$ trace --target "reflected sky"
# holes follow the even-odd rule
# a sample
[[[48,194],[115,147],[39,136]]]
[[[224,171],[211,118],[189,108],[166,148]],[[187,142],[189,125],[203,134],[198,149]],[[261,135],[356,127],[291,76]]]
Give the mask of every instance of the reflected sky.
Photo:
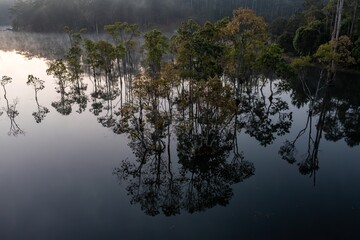
[[[237,135],[237,144],[245,159],[255,166],[255,174],[240,183],[231,185],[233,196],[226,207],[217,205],[204,211],[192,213],[185,211],[171,218],[160,214],[155,217],[146,216],[138,204],[130,205],[131,197],[126,189],[128,182],[119,180],[112,172],[125,160],[133,161],[135,159],[128,134],[114,134],[112,130],[101,125],[89,108],[80,114],[74,110],[67,116],[63,116],[52,107],[52,102],[59,100],[59,94],[55,91],[56,80],[46,74],[47,64],[45,60],[36,58],[29,59],[14,52],[0,52],[0,76],[6,75],[13,77],[13,83],[6,85],[8,102],[18,99],[17,109],[19,113],[16,120],[26,134],[15,137],[7,135],[10,122],[4,112],[0,119],[0,143],[2,147],[0,161],[0,239],[7,239],[208,239],[268,239],[270,235],[272,239],[350,239],[355,237],[360,223],[360,194],[359,163],[360,149],[357,145],[351,149],[343,139],[333,143],[322,138],[318,155],[320,168],[317,172],[317,183],[314,188],[312,177],[300,175],[296,165],[287,164],[278,153],[280,148],[286,140],[295,138],[306,123],[308,109],[306,104],[299,109],[290,103],[290,92],[284,93],[280,97],[290,105],[288,111],[293,112],[293,122],[288,133],[276,137],[268,147],[260,146],[259,140],[242,131]],[[38,108],[34,96],[34,89],[26,84],[28,74],[32,74],[45,81],[45,89],[38,93],[39,103],[51,111],[39,125],[31,114]],[[174,166],[178,166],[176,137],[172,135],[171,155]],[[298,151],[300,156],[306,155],[307,138],[301,138],[298,143]],[[0,87],[0,103],[1,111],[5,111],[6,104],[3,91]],[[270,92],[267,87],[263,92],[267,97]],[[88,87],[85,94],[90,94],[92,87]],[[83,80],[91,86],[87,78]],[[315,115],[313,130],[317,120]]]

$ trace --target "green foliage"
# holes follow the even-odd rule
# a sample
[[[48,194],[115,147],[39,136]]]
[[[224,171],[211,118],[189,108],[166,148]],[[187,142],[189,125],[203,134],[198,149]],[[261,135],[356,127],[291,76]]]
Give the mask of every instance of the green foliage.
[[[339,63],[343,65],[343,66],[352,65],[356,63],[355,59],[352,56],[352,52],[353,44],[348,36],[344,35],[345,36],[340,36],[340,37],[336,46],[336,51],[339,56]]]
[[[306,55],[313,54],[316,50],[318,47],[320,42],[320,38],[321,22],[317,20],[314,20],[309,23],[305,26],[299,28],[296,32],[296,34],[293,41],[294,49],[301,55]]]
[[[319,62],[324,64],[325,65],[329,64],[332,61],[338,62],[339,60],[339,55],[334,52],[333,49],[333,48],[330,43],[323,44],[320,46],[314,56],[314,57],[318,59]]]
[[[265,71],[265,74],[269,76],[270,77],[274,74],[279,77],[286,77],[289,73],[288,65],[283,57],[284,53],[282,48],[275,44],[271,44],[265,48],[262,54],[259,59],[259,64],[263,71]]]
[[[359,70],[360,62],[360,36],[359,39],[355,42],[354,47],[352,52],[352,56],[355,60],[357,64]]]
[[[140,35],[139,26],[136,24],[130,24],[126,22],[116,22],[113,24],[104,26],[104,30],[110,34],[113,38],[116,44],[121,44],[123,45],[128,46],[129,42],[135,37]]]
[[[99,54],[97,50],[97,46],[95,42],[90,39],[86,39],[84,40],[85,54],[86,52],[85,59],[85,63],[90,66],[90,67],[93,71],[100,66],[99,57],[100,59]]]
[[[224,54],[224,45],[219,41],[220,33],[220,27],[227,23],[226,22],[213,24],[209,22],[207,22],[197,30],[192,36],[191,49],[193,49],[193,78],[197,80],[206,80],[213,77],[217,76],[221,76],[223,72],[222,62]]]
[[[325,18],[325,14],[324,14],[319,6],[311,5],[304,13],[304,17],[305,17],[308,23],[314,21],[318,21],[322,22]]]
[[[159,30],[155,29],[148,32],[144,35],[144,44],[143,48],[145,49],[146,53],[146,64],[149,68],[152,74],[156,74],[160,71],[161,65],[161,61],[164,54],[168,51],[168,47],[169,45],[168,40]]]
[[[67,61],[66,62],[69,74],[69,77],[71,81],[75,81],[79,79],[82,72],[81,65],[82,47],[81,49],[82,39],[83,41],[81,33],[85,30],[81,30],[81,32],[75,32],[72,30],[67,26],[66,27],[65,25],[64,30],[68,35],[70,40],[71,45],[65,55]]]
[[[283,34],[288,24],[288,19],[280,17],[271,22],[268,27],[269,33],[275,36],[279,36]]]
[[[327,65],[331,63],[332,62],[343,65],[343,66],[355,64],[355,60],[350,51],[352,44],[350,40],[347,36],[341,36],[339,39],[338,43],[331,41],[329,42],[320,46],[314,56],[318,59],[319,62],[325,65]]]
[[[301,69],[310,65],[311,61],[311,57],[309,56],[304,56],[297,58],[293,59],[292,64],[291,62],[291,67],[295,69]]]
[[[283,51],[279,46],[275,44],[270,44],[272,45],[267,46],[262,55],[260,58],[260,61],[262,65],[263,66],[267,69],[276,69],[277,64],[283,61]]]
[[[52,75],[61,81],[65,81],[67,79],[68,75],[67,67],[66,66],[63,60],[59,59],[50,63],[48,68],[46,71],[48,75]]]
[[[286,53],[294,53],[297,51],[294,48],[293,44],[293,40],[295,35],[288,32],[284,32],[281,36],[278,37],[277,42],[281,47],[282,48],[284,49]]]
[[[194,45],[194,34],[202,27],[198,23],[191,19],[189,19],[181,24],[180,28],[177,30],[177,34],[172,40],[172,45],[174,49],[176,56],[176,64],[181,71],[180,74],[182,78],[191,78],[195,76],[194,67],[195,52]]]
[[[106,74],[109,74],[111,71],[111,67],[112,69],[113,62],[116,58],[116,54],[115,47],[110,43],[106,41],[102,40],[101,40],[97,42],[95,44],[96,54],[94,55],[98,57],[97,62],[99,67],[104,70]]]
[[[265,22],[263,18],[256,15],[252,10],[246,9],[235,9],[233,17],[226,27],[222,29],[225,41],[227,42],[227,61],[225,67],[225,71],[231,78],[244,79],[248,78],[256,68],[257,62],[265,46],[268,39]]]

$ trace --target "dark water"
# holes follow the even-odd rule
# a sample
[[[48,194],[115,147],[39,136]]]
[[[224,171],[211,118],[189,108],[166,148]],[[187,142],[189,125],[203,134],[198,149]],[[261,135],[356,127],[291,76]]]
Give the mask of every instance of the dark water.
[[[360,78],[355,75],[338,74],[335,83],[328,87],[318,84],[319,70],[312,70],[303,85],[298,82],[286,83],[280,80],[256,80],[243,86],[240,96],[235,105],[222,89],[218,93],[216,87],[198,88],[198,104],[192,110],[181,102],[181,96],[173,97],[176,108],[170,111],[167,101],[157,99],[141,106],[136,98],[113,86],[105,95],[94,94],[95,84],[84,75],[81,91],[75,92],[69,85],[63,95],[55,78],[46,75],[47,64],[45,59],[34,57],[30,59],[14,52],[0,52],[0,76],[12,76],[12,82],[0,87],[0,137],[1,147],[0,170],[0,239],[356,239],[360,232],[360,124]],[[33,87],[26,84],[29,73],[45,81],[45,88],[39,92],[36,102]]]

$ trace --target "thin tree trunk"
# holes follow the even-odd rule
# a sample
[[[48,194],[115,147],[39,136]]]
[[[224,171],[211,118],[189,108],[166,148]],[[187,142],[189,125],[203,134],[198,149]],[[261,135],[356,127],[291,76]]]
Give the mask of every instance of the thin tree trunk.
[[[356,21],[357,10],[358,6],[358,1],[355,2],[353,17],[352,18],[352,19],[350,31],[350,38],[352,37],[353,33],[354,26]]]
[[[333,51],[335,53],[337,52],[337,48],[340,32],[341,27],[342,9],[343,11],[344,0],[338,0],[337,4],[335,20],[334,27],[332,35]],[[335,70],[335,62],[336,61],[332,60],[330,68],[330,74],[334,74]]]

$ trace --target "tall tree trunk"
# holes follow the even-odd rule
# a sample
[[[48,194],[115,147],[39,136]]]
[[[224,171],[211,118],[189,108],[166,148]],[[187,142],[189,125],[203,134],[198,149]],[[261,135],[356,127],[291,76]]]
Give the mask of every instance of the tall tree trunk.
[[[344,3],[344,0],[338,0],[337,3],[336,13],[335,18],[334,26],[332,34],[332,40],[331,38],[332,43],[333,51],[335,54],[337,51],[338,42],[340,33],[341,25],[342,12]],[[335,62],[333,59],[331,62],[330,71],[328,77],[331,75],[333,75],[335,71]],[[330,77],[329,79],[331,79]]]
[[[358,4],[360,2],[356,1],[355,2],[354,11],[351,24],[350,33],[350,38],[352,37],[353,33],[354,26],[356,21],[357,12]]]

